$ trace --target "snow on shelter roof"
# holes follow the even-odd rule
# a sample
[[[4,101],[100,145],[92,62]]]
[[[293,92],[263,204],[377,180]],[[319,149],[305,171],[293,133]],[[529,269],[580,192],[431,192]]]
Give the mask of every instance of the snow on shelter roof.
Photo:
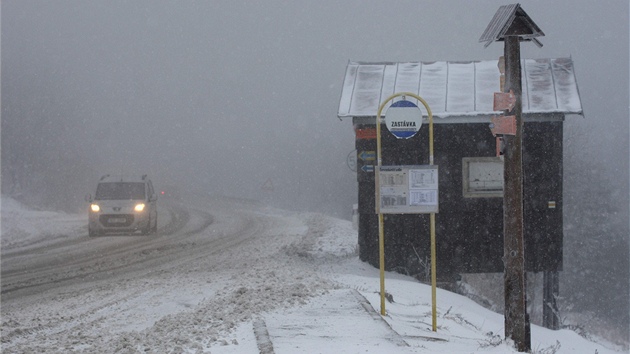
[[[380,104],[392,94],[400,92],[409,92],[419,95],[428,103],[434,117],[441,118],[457,117],[463,121],[468,117],[495,115],[499,112],[493,111],[494,92],[500,92],[500,74],[497,60],[450,62],[443,61],[435,62],[374,63],[356,62],[348,62],[337,117],[375,117]],[[571,57],[555,59],[521,59],[523,114],[583,114],[580,98]]]

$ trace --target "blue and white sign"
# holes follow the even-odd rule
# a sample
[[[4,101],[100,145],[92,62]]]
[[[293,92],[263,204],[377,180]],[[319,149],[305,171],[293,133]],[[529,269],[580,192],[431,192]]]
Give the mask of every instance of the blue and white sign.
[[[407,139],[413,137],[419,130],[422,124],[422,112],[416,104],[406,100],[402,100],[394,103],[387,109],[385,116],[385,122],[388,129],[393,135],[400,139]]]

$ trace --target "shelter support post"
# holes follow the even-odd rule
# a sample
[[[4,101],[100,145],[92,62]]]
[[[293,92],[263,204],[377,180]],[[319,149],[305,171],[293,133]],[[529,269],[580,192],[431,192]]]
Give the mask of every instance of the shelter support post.
[[[555,271],[543,271],[543,326],[548,329],[557,330],[559,329],[559,314],[557,304],[557,299],[559,295],[559,272]]]

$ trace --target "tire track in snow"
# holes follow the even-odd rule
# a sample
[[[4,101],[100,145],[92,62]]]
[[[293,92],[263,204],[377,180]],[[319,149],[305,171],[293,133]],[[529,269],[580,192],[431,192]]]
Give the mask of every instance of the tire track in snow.
[[[176,205],[171,205],[168,210],[171,215],[170,222],[158,231],[157,237],[152,235],[82,237],[71,243],[64,242],[60,245],[55,245],[46,250],[43,256],[35,257],[30,252],[14,253],[6,259],[3,254],[2,281],[2,288],[0,292],[3,296],[3,300],[12,298],[12,293],[31,289],[30,292],[39,292],[41,287],[61,287],[68,283],[76,280],[83,281],[94,281],[105,278],[128,267],[134,267],[158,257],[163,257],[177,252],[178,247],[185,249],[195,245],[182,243],[185,237],[200,233],[213,223],[214,217],[207,212],[195,210],[191,211]],[[202,220],[180,235],[180,230],[185,229],[189,225],[191,218],[191,212],[198,214],[198,219]],[[99,246],[94,250],[87,248],[96,241]],[[165,236],[178,236],[179,242]],[[70,258],[66,251],[69,247],[73,251]],[[30,251],[40,253],[39,249]],[[112,244],[111,240],[117,241]]]

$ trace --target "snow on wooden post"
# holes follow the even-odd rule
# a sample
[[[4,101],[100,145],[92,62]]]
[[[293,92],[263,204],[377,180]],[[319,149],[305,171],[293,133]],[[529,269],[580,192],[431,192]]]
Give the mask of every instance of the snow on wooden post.
[[[514,116],[516,125],[514,135],[504,132],[503,139],[505,145],[504,156],[504,260],[505,320],[505,337],[513,340],[519,352],[531,352],[531,333],[526,301],[526,283],[524,249],[522,145],[523,137],[521,68],[520,57],[520,41],[533,40],[537,45],[542,46],[535,37],[545,35],[521,8],[519,4],[500,6],[479,42],[487,42],[486,46],[495,41],[504,41],[505,75],[505,83],[504,92],[513,92],[514,107],[506,107],[505,115],[509,113]]]

